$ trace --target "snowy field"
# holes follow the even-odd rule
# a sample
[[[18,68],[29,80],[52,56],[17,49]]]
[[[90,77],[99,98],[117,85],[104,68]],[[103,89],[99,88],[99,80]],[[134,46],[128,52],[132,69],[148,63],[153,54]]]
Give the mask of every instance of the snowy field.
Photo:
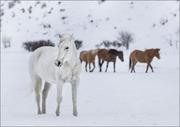
[[[0,5],[5,13],[1,18],[1,36],[6,37],[11,39],[12,44],[11,48],[4,48],[1,39],[1,126],[67,126],[65,125],[74,126],[116,126],[179,126],[179,41],[179,1],[161,1],[157,2],[153,1],[149,2],[145,1],[108,1],[99,4],[98,1],[62,1],[59,5],[58,1],[28,1],[22,1],[12,8],[8,9],[8,1],[2,1]],[[96,67],[94,73],[85,72],[84,63],[82,65],[82,71],[78,94],[78,117],[73,117],[72,112],[71,89],[70,84],[65,84],[63,90],[63,97],[60,116],[56,117],[55,113],[56,105],[56,86],[52,85],[47,101],[47,114],[43,115],[37,115],[37,110],[34,92],[30,93],[31,86],[29,85],[30,79],[28,71],[28,63],[30,54],[22,48],[22,42],[44,39],[50,39],[54,44],[58,42],[57,34],[62,33],[73,33],[75,38],[83,41],[83,47],[78,51],[89,49],[94,49],[96,44],[98,44],[105,40],[113,41],[117,39],[118,34],[122,29],[131,33],[135,42],[130,45],[129,51],[124,48],[118,48],[124,51],[124,63],[118,59],[116,65],[116,73],[113,72],[112,62],[109,65],[108,73],[104,73],[105,67],[105,63],[100,74],[96,58]],[[130,73],[128,69],[130,52],[136,49],[143,50],[148,48],[161,48],[160,55],[161,59],[154,58],[152,64],[155,72],[153,73],[149,69],[149,73],[145,73],[146,64],[136,64],[136,73]],[[50,24],[52,28],[43,28],[43,24]],[[63,16],[68,17],[62,21]],[[25,12],[21,13],[24,8]],[[42,8],[46,3],[46,7]],[[165,24],[161,23],[165,20]],[[51,12],[49,15],[49,9]]]
[[[139,63],[136,68],[137,73],[133,74],[128,72],[128,58],[125,53],[125,62],[121,63],[119,59],[117,63],[116,73],[112,73],[112,65],[110,65],[108,73],[99,73],[97,67],[93,73],[86,73],[82,66],[83,71],[81,75],[81,82],[79,87],[78,100],[79,117],[73,117],[72,113],[71,92],[70,84],[65,84],[63,91],[63,99],[61,109],[61,113],[59,117],[55,117],[56,101],[56,87],[52,85],[47,101],[47,114],[43,115],[36,115],[36,110],[37,112],[34,94],[35,93],[27,94],[29,77],[28,72],[28,63],[29,53],[24,51],[10,50],[2,50],[1,55],[1,123],[3,126],[8,125],[42,125],[74,125],[72,126],[88,125],[159,125],[163,126],[172,125],[178,126],[179,122],[179,73],[179,55],[165,55],[161,54],[162,59],[158,60],[155,57],[153,64],[155,72],[145,74],[145,65]]]

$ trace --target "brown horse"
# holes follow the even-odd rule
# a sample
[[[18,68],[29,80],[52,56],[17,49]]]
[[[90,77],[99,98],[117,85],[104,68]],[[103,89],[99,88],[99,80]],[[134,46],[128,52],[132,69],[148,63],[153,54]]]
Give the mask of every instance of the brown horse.
[[[117,55],[122,62],[124,61],[123,52],[122,51],[118,51],[114,49],[108,49],[110,50],[104,49],[99,49],[98,54],[99,69],[100,68],[99,72],[103,71],[102,70],[102,66],[105,60],[106,62],[107,60],[106,70],[105,71],[106,73],[108,68],[109,62],[113,62],[114,71],[115,73],[115,67],[116,59]]]
[[[80,60],[82,64],[83,60],[85,63],[85,67],[87,73],[87,66],[89,63],[89,72],[93,72],[95,68],[95,58],[98,52],[98,49],[92,49],[94,50],[82,51],[80,53]],[[91,71],[91,62],[93,64],[93,68]]]
[[[131,69],[131,74],[134,70],[135,73],[135,68],[134,68],[137,62],[143,63],[147,63],[146,72],[145,70],[146,74],[148,72],[148,68],[150,67],[152,71],[153,72],[154,72],[151,63],[154,57],[158,58],[159,60],[160,58],[159,51],[161,50],[158,48],[155,49],[146,49],[145,51],[135,50],[132,52],[131,53],[129,59],[129,69]]]

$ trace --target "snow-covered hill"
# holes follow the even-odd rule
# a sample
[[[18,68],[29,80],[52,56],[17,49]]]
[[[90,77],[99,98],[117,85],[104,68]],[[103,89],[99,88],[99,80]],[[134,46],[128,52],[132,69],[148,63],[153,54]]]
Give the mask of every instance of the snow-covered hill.
[[[174,48],[175,47],[179,46],[178,38],[179,32],[179,2],[175,1],[133,1],[135,2],[127,1],[129,2],[121,1],[106,1],[100,4],[98,1],[70,1],[72,2],[64,1],[22,1],[16,2],[15,6],[9,9],[8,6],[10,2],[6,1],[1,1],[1,7],[4,11],[4,15],[2,17],[2,37],[5,36],[11,37],[13,45],[19,47],[23,41],[30,40],[49,39],[57,43],[57,34],[65,32],[69,33],[73,33],[75,37],[84,41],[84,48],[87,49],[93,47],[104,40],[112,40],[110,41],[117,40],[118,32],[124,30],[129,32],[133,34],[134,40],[134,45],[130,48],[139,48],[158,47],[165,48],[169,47],[171,40]]]

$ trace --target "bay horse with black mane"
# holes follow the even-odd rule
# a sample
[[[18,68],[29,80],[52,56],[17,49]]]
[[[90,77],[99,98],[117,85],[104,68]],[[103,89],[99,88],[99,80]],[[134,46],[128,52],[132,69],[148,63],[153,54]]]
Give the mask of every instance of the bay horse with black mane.
[[[159,51],[161,50],[158,48],[155,49],[146,49],[145,51],[135,50],[132,52],[131,53],[129,59],[129,69],[131,69],[131,73],[134,72],[135,72],[135,66],[137,62],[143,63],[147,63],[146,71],[145,71],[147,74],[149,67],[150,67],[152,71],[153,72],[154,72],[151,63],[154,57],[158,58],[159,60],[160,58]]]
[[[98,61],[100,70],[98,71],[101,72],[102,70],[102,66],[105,60],[106,62],[107,60],[106,70],[105,71],[106,73],[108,68],[109,62],[113,62],[114,71],[115,73],[115,67],[116,59],[117,55],[119,59],[123,62],[124,61],[123,52],[122,51],[118,51],[114,49],[108,49],[110,50],[106,49],[99,49],[98,54]]]
[[[80,54],[80,58],[81,64],[84,60],[85,64],[85,69],[87,73],[87,66],[89,63],[89,72],[93,72],[95,68],[95,58],[98,52],[98,49],[93,49],[91,50],[85,51],[81,51]],[[91,71],[91,62],[93,64],[93,68]]]

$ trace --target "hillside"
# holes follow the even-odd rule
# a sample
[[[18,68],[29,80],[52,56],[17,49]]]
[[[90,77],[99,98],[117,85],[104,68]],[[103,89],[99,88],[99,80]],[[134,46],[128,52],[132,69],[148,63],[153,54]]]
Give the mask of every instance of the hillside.
[[[166,48],[170,46],[170,43],[172,43],[172,47],[179,47],[178,37],[179,33],[179,6],[178,8],[179,2],[175,1],[153,1],[149,2],[145,1],[136,1],[132,2],[118,1],[106,1],[100,4],[98,1],[71,1],[73,2],[63,1],[60,2],[56,1],[16,1],[14,6],[10,8],[9,7],[10,2],[6,1],[1,1],[1,10],[3,10],[4,14],[1,18],[2,22],[2,27],[1,31],[3,36],[7,36],[11,38],[13,45],[18,47],[21,46],[21,43],[27,40],[49,39],[56,43],[58,39],[57,34],[66,32],[67,33],[73,33],[74,37],[84,41],[84,48],[87,49],[94,46],[104,40],[110,40],[112,41],[117,39],[118,33],[120,31],[127,31],[133,34],[134,39],[134,43],[130,48],[140,48],[157,47]]]

